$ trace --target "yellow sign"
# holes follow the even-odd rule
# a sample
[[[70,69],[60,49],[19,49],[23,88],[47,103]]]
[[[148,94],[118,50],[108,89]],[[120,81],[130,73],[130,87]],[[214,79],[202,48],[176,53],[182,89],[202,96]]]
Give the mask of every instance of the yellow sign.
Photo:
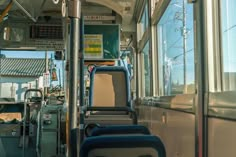
[[[85,34],[84,39],[84,46],[85,54],[85,58],[89,58],[102,59],[103,57],[103,35],[101,34]]]

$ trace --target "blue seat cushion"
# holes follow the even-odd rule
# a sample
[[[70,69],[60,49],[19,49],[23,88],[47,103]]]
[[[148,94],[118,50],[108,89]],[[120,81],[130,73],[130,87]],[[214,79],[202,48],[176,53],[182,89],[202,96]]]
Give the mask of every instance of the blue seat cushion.
[[[91,135],[89,136],[95,136],[106,135],[123,134],[144,134],[149,135],[150,133],[150,131],[145,126],[139,125],[111,125],[109,126],[100,126],[96,127],[91,131]]]
[[[90,137],[85,140],[84,141],[81,146],[80,151],[80,157],[88,157],[89,155],[92,151],[102,149],[102,150],[107,149],[119,148],[123,148],[127,150],[127,148],[132,150],[132,148],[136,148],[140,149],[145,148],[151,148],[155,150],[156,154],[158,154],[158,157],[166,157],[166,154],[164,145],[161,140],[157,136],[147,135],[137,135],[133,136],[100,136]],[[147,154],[147,156],[149,152],[142,152],[142,154],[148,153]],[[112,157],[113,155],[111,154],[107,157]],[[121,152],[116,152],[119,153]],[[129,156],[128,154],[127,157]],[[136,155],[139,156],[141,155]]]

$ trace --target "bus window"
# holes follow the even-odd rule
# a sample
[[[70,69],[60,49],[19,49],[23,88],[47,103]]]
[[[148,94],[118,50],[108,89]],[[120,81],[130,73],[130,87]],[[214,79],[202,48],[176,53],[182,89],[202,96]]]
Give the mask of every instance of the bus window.
[[[148,5],[146,2],[145,7],[142,14],[140,23],[139,24],[141,25],[140,36],[144,36],[143,35],[147,29],[148,27],[148,23],[149,25],[148,20]]]
[[[222,55],[222,69],[223,75],[222,73],[223,79],[223,90],[225,91],[229,91],[236,90],[236,68],[235,70],[236,62],[236,55],[235,51],[236,47],[235,43],[236,35],[236,22],[235,13],[236,1],[234,0],[221,0],[220,2],[221,8],[220,6],[221,18],[221,27]]]
[[[193,19],[193,5],[186,2],[186,0],[172,0],[169,4],[163,15],[160,20],[157,24],[157,29],[158,59],[159,79],[160,95],[168,95],[185,94],[194,93],[195,74],[194,65],[194,42]]]
[[[144,55],[143,67],[144,71],[144,77],[143,75],[144,81],[145,90],[144,93],[145,91],[145,96],[151,96],[151,84],[150,86],[151,80],[151,69],[150,60],[151,62],[150,58],[149,43],[149,41],[148,41],[142,51]]]

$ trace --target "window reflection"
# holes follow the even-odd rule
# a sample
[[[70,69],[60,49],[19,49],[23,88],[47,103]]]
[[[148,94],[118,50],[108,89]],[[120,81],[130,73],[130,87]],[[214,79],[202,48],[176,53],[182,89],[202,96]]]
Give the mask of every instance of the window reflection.
[[[171,95],[189,93],[194,93],[194,49],[193,18],[193,8],[192,4],[188,4],[186,0],[172,0],[169,4],[166,10],[157,25],[158,43],[158,48],[159,70],[159,77],[160,95]]]
[[[150,96],[151,94],[150,84],[151,80],[151,71],[150,60],[149,45],[149,41],[148,41],[145,46],[143,50],[144,58],[144,79],[145,83],[144,81],[145,87],[145,96]]]
[[[145,6],[144,11],[143,11],[140,23],[141,25],[141,36],[143,36],[144,32],[147,30],[148,26],[148,6],[146,2]]]
[[[236,62],[236,52],[235,54],[236,46],[235,42],[236,40],[236,20],[235,15],[236,1],[234,0],[221,0],[221,30],[222,46],[223,68],[222,66],[223,76],[223,87],[224,91],[236,90],[236,68],[235,70]]]
[[[3,38],[4,40],[9,41],[9,40],[12,41],[19,42],[23,40],[24,36],[24,30],[20,28],[16,28],[6,27],[4,29]]]

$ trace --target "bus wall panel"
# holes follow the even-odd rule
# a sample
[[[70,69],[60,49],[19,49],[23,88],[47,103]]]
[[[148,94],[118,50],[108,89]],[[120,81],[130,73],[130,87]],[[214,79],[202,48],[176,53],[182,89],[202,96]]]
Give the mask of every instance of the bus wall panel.
[[[151,107],[143,106],[139,106],[138,109],[138,123],[141,125],[143,125],[149,128],[150,130],[151,124]]]
[[[150,120],[149,124],[149,128],[152,133],[160,137],[164,143],[166,149],[167,155],[167,157],[194,157],[195,153],[195,115],[190,113],[181,112],[177,111],[154,107],[145,106],[141,108],[141,113],[146,113],[139,117],[139,121],[143,121],[145,119],[146,123],[149,119]]]
[[[208,156],[211,157],[231,157],[235,156],[236,152],[235,146],[236,144],[236,121],[225,120],[221,119],[213,118],[208,118]]]

